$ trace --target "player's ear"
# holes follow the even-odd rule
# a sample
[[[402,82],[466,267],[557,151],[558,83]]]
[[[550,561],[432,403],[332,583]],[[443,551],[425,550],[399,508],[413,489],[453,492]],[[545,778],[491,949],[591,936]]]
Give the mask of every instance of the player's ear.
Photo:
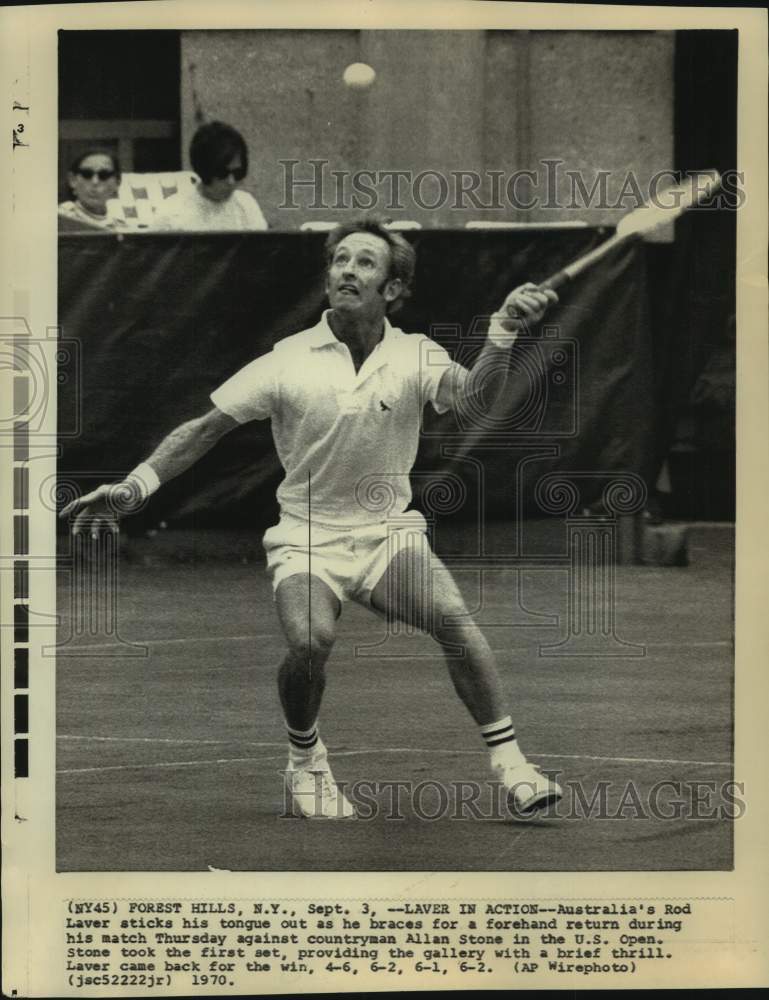
[[[388,280],[385,286],[384,293],[385,300],[389,303],[394,301],[399,298],[402,292],[402,282],[400,278],[394,278]]]

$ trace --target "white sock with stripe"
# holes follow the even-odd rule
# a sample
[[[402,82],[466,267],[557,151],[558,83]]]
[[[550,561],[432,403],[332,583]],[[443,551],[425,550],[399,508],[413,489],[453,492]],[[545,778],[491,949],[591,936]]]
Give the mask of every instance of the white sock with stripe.
[[[480,732],[490,752],[492,765],[503,763],[514,766],[525,762],[525,758],[518,745],[511,717],[508,715],[495,722],[480,726]]]
[[[319,735],[317,722],[309,730],[298,730],[286,725],[289,742],[289,758],[292,765],[303,766],[315,758],[325,756],[326,749]]]

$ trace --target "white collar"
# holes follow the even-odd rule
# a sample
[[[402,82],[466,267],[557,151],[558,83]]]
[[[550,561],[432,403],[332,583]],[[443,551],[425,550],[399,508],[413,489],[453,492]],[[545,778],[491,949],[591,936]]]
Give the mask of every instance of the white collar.
[[[335,345],[343,343],[336,336],[330,326],[328,319],[332,310],[329,309],[324,311],[320,320],[316,326],[310,330],[310,335],[311,339],[310,346],[314,349],[322,347],[330,344]],[[383,336],[374,349],[375,350],[382,345],[390,342],[394,335],[394,329],[385,315],[383,320],[384,328]]]

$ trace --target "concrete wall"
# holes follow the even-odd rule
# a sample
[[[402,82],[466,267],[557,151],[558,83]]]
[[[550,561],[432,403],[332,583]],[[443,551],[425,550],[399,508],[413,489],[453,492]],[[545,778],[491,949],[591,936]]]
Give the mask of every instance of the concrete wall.
[[[185,153],[196,124],[195,111],[230,122],[244,132],[254,165],[244,186],[256,195],[272,227],[291,229],[310,219],[334,219],[372,207],[394,218],[413,218],[425,225],[462,225],[470,219],[546,222],[583,220],[592,224],[611,223],[634,202],[635,186],[626,177],[632,172],[642,191],[653,173],[670,168],[673,161],[673,34],[652,32],[370,31],[186,31],[182,37],[182,134]],[[377,71],[376,82],[367,91],[351,91],[342,84],[343,68],[355,61],[369,62]],[[358,179],[374,193],[359,195],[359,207],[349,207],[354,191],[350,174],[364,170],[380,172],[379,177]],[[381,175],[381,171],[409,170],[417,182]],[[285,188],[289,177],[315,181],[311,186]],[[460,190],[472,186],[472,172],[481,179],[472,196]],[[601,170],[607,179],[587,198]],[[280,160],[299,160],[295,167],[280,166]]]
[[[633,170],[643,185],[654,172],[673,166],[673,37],[668,33],[590,33],[580,37],[564,31],[531,36],[531,76],[529,109],[530,151],[535,157],[552,156],[565,160],[564,168],[579,171],[588,181],[598,170],[609,171],[608,190],[610,203],[620,195],[628,173]],[[564,179],[559,182],[559,201],[569,204],[572,185]]]

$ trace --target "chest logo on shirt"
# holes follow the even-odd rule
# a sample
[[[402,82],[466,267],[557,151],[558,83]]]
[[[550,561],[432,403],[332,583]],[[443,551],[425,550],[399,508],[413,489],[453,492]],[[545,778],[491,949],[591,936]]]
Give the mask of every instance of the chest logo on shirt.
[[[381,411],[385,411],[389,412],[391,411],[391,407],[386,404],[383,400],[380,400],[380,407]]]

